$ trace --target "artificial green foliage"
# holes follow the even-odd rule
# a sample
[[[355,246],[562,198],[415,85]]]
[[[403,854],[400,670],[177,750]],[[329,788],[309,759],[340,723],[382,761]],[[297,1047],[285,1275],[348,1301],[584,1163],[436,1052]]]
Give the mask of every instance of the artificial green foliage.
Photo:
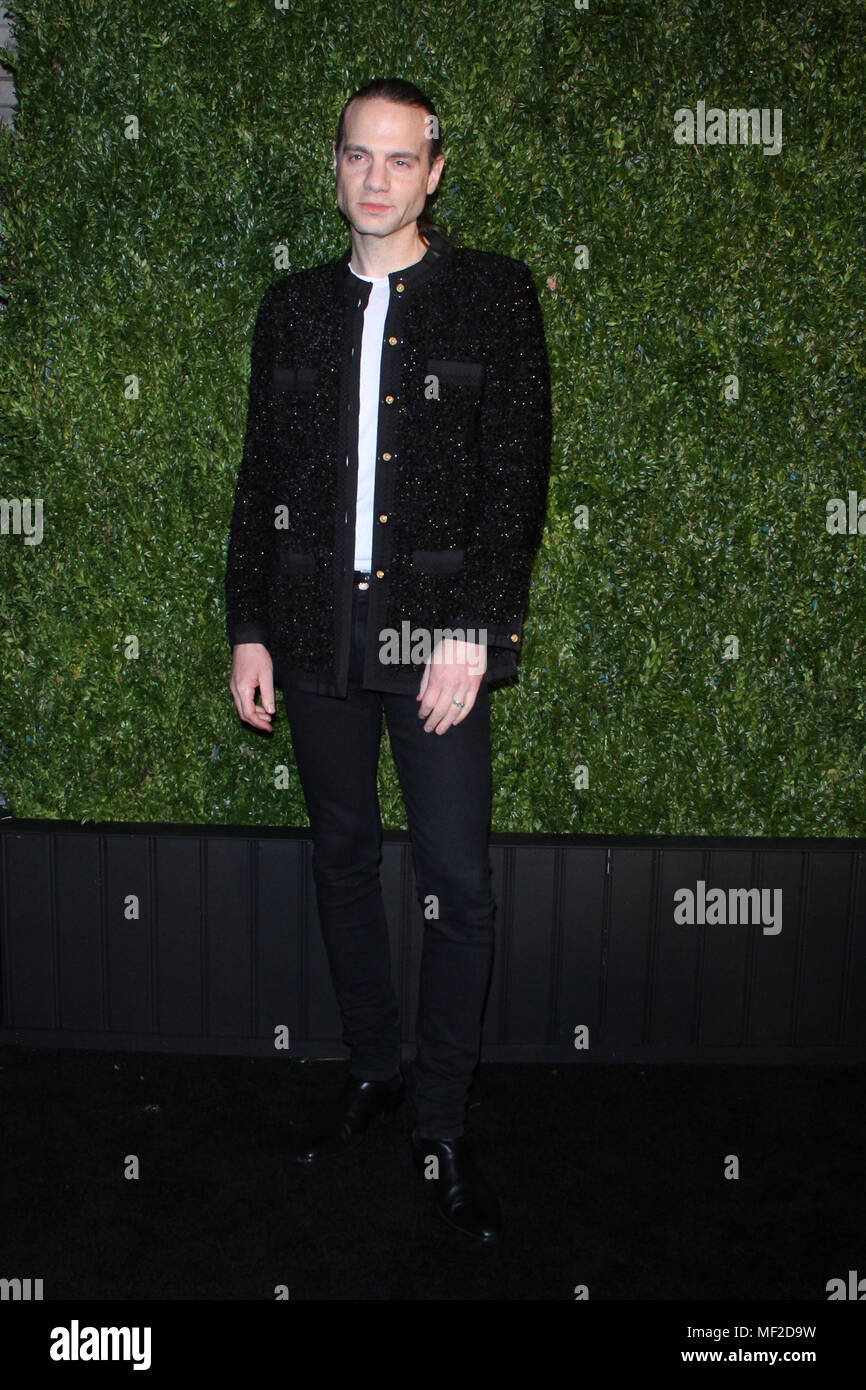
[[[43,499],[44,540],[0,537],[2,680],[0,785],[19,816],[89,820],[306,825],[283,707],[272,739],[240,724],[228,691],[230,656],[223,628],[224,553],[244,426],[253,315],[285,245],[292,271],[326,261],[345,250],[349,235],[334,205],[330,141],[345,97],[373,76],[403,75],[430,93],[439,110],[447,162],[436,216],[462,244],[515,255],[533,268],[547,327],[554,386],[554,450],[547,529],[535,572],[519,681],[493,694],[495,831],[835,836],[864,834],[866,719],[866,534],[828,535],[827,501],[866,493],[863,439],[866,358],[863,208],[866,7],[852,3],[564,3],[446,0],[406,7],[370,0],[323,3],[18,0],[17,127],[0,135],[2,190],[2,497]],[[706,106],[782,109],[782,148],[675,143],[674,112]],[[387,743],[379,778],[385,824],[406,825]],[[574,526],[577,507],[589,507],[589,530]],[[739,399],[725,399],[729,374],[739,378]],[[139,120],[138,139],[124,138],[128,116]],[[130,375],[141,383],[137,400],[124,396]],[[739,656],[725,660],[727,637],[737,637]]]

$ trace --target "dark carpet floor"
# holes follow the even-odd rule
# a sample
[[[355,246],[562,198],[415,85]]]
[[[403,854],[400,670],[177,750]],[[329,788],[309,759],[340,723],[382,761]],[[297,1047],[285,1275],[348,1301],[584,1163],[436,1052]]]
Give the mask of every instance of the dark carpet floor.
[[[507,1230],[499,1247],[477,1248],[439,1222],[429,1206],[429,1191],[409,1163],[410,1108],[372,1130],[358,1150],[310,1170],[286,1160],[286,1127],[339,1087],[346,1064],[3,1047],[0,1052],[2,1118],[0,1276],[43,1278],[45,1299],[274,1300],[276,1286],[286,1286],[291,1300],[574,1300],[576,1285],[586,1285],[591,1300],[827,1300],[827,1280],[866,1270],[865,1115],[862,1068],[482,1064],[472,1093],[469,1132],[477,1159],[502,1199]],[[739,1179],[724,1178],[728,1155],[739,1159]],[[123,1176],[129,1155],[139,1159],[139,1179]]]

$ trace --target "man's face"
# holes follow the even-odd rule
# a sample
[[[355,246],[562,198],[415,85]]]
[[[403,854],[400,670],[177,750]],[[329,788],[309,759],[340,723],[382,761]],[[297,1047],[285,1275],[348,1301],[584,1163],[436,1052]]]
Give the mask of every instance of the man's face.
[[[429,117],[426,111],[376,97],[353,101],[345,113],[343,146],[338,155],[334,144],[337,205],[357,233],[385,237],[412,223],[424,209],[427,195],[436,189],[445,159],[440,153],[430,167]]]

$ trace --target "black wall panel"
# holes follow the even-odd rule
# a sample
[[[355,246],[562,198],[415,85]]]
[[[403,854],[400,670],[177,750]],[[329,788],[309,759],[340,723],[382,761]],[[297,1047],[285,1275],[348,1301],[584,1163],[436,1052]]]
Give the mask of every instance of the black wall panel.
[[[866,921],[866,852],[853,857],[851,868],[851,887],[849,913],[849,940],[850,946],[843,984],[843,1025],[841,1031],[841,1040],[848,1047],[862,1049],[866,1043],[866,955],[866,931],[863,926]]]
[[[484,1056],[571,1061],[858,1061],[866,1059],[866,841],[631,839],[607,842],[597,837],[494,836],[490,856],[498,908],[496,952],[484,1028]],[[275,1029],[289,1028],[290,1056],[346,1056],[318,922],[308,832],[225,828],[88,826],[7,820],[0,828],[0,1042],[274,1055]],[[400,832],[386,832],[382,869],[394,974],[408,1049],[412,1042],[424,921],[415,888],[410,840]],[[762,918],[719,922],[674,920],[678,892],[722,890],[726,906],[754,889],[754,907],[782,905],[780,930]]]

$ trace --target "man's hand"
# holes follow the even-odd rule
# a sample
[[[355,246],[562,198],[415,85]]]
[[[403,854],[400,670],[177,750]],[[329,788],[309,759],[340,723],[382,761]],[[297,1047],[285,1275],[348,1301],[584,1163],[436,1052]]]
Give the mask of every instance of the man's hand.
[[[420,703],[418,716],[427,720],[424,727],[425,733],[434,730],[441,735],[454,724],[462,722],[472,709],[486,669],[486,650],[484,646],[451,638],[438,643],[425,667],[417,699]],[[453,703],[456,699],[464,704],[462,708]]]
[[[259,729],[271,731],[271,721],[275,711],[272,659],[266,647],[259,643],[241,643],[234,646],[230,682],[230,690],[237,710],[242,720]],[[254,706],[255,693],[259,688],[261,696],[261,705]]]

